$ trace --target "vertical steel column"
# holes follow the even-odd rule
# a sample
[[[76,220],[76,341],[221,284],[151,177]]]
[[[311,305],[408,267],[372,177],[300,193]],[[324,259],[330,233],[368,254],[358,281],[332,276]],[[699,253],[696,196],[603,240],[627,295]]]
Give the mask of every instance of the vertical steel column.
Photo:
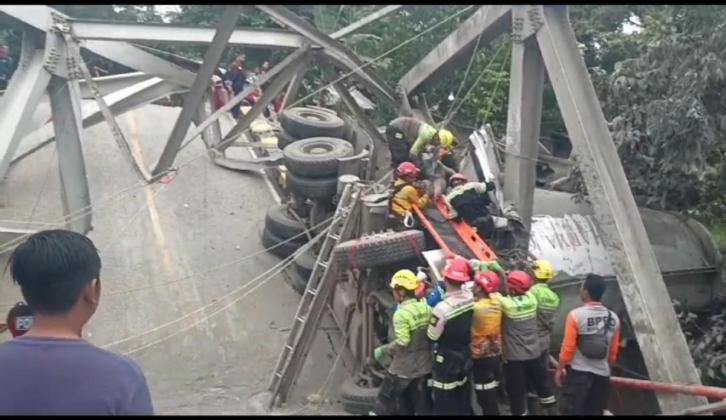
[[[171,134],[155,168],[152,173],[153,177],[157,177],[171,167],[188,130],[192,119],[203,99],[205,93],[209,87],[211,77],[220,60],[230,36],[234,29],[243,6],[233,5],[226,7],[211,44],[207,50],[203,63],[198,72],[189,92],[185,97],[184,105],[174,126]]]
[[[700,380],[675,314],[668,292],[630,189],[583,59],[578,49],[574,33],[570,25],[566,6],[544,6],[543,27],[536,34],[547,71],[555,92],[568,132],[578,156],[583,176],[619,286],[651,380],[660,382],[690,384],[700,384]],[[659,393],[657,397],[663,414],[679,413],[690,407],[707,404],[706,398],[700,397]]]
[[[220,125],[218,120],[216,120],[203,129],[201,136],[207,148],[214,148],[221,142],[222,138]],[[213,108],[211,105],[211,97],[208,95],[200,105],[193,119],[194,125],[198,127],[213,113]]]
[[[0,104],[0,157],[0,181],[4,179],[13,157],[23,137],[26,133],[31,117],[48,85],[51,76],[44,66],[44,50],[38,49],[39,41],[27,31],[23,37],[21,61],[11,80]]]
[[[530,226],[533,206],[536,175],[536,161],[538,153],[538,141],[540,130],[543,95],[544,69],[538,45],[534,36],[522,41],[513,36],[507,124],[505,168],[504,201],[513,203],[528,231]],[[514,8],[513,16],[522,9]]]
[[[83,234],[87,233],[91,228],[91,204],[83,154],[81,144],[82,126],[80,104],[80,92],[77,81],[70,81],[53,76],[49,85],[49,93],[58,154],[61,188],[61,196],[68,229]]]

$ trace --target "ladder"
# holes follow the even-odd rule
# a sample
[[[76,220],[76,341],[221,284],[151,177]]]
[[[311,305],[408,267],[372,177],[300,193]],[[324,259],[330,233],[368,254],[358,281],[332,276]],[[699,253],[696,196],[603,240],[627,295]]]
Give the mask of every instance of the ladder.
[[[352,190],[357,186],[351,185],[346,185],[340,199],[329,231],[322,245],[305,290],[301,298],[289,335],[280,355],[272,376],[269,388],[272,394],[268,405],[268,409],[285,401],[301,370],[305,359],[310,349],[318,327],[330,297],[336,285],[337,271],[333,265],[333,252],[336,245],[342,240],[347,240],[356,224],[351,221],[357,214],[354,210],[358,201],[358,193]]]

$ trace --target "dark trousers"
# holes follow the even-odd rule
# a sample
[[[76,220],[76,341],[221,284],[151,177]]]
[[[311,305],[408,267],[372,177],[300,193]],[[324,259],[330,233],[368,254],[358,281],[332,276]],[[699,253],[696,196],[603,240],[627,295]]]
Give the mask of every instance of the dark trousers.
[[[565,379],[563,394],[563,414],[572,415],[592,415],[601,416],[606,408],[609,396],[610,382],[610,377],[593,374],[595,373],[574,370],[567,366],[567,373]]]
[[[468,379],[472,364],[469,353],[434,352],[434,358],[431,387],[433,402],[433,415],[472,415],[471,400],[471,388]]]
[[[427,377],[422,377],[410,379],[396,376],[389,373],[384,380],[378,395],[374,411],[376,415],[428,415],[431,411],[430,399],[428,395]]]
[[[511,411],[512,415],[523,415],[527,413],[527,404],[528,383],[533,386],[540,400],[540,404],[545,408],[552,406],[556,403],[553,390],[549,383],[547,370],[542,363],[541,357],[524,361],[507,361],[504,365],[504,373],[506,385],[506,389],[509,399]]]
[[[474,388],[478,403],[482,409],[484,415],[499,415],[498,401],[499,373],[501,362],[501,356],[489,357],[478,359],[473,359],[473,372]]]

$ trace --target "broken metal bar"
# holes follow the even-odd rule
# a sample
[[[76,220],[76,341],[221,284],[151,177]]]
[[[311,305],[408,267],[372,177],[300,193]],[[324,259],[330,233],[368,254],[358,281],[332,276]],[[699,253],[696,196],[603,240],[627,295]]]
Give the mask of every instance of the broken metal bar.
[[[670,383],[700,384],[700,378],[681,330],[652,248],[635,202],[600,105],[570,23],[566,6],[545,6],[542,18],[543,25],[535,35],[569,135],[574,147],[599,227],[617,278],[618,284],[649,375],[654,381]],[[707,403],[706,398],[662,393],[657,395],[662,413],[670,414],[681,412],[687,408]]]
[[[375,22],[403,7],[402,5],[390,5],[384,7],[353,23],[329,35],[333,39],[339,39],[345,37],[358,31],[368,24]]]
[[[339,62],[352,71],[365,83],[369,86],[376,95],[393,104],[393,106],[397,106],[393,90],[384,82],[362,68],[364,64],[356,55],[341,43],[333,39],[329,36],[321,32],[313,26],[283,6],[256,5],[256,7],[276,20],[289,27],[323,48],[326,55],[333,57]]]
[[[500,35],[506,33],[511,25],[510,6],[498,5],[485,5],[476,11],[453,32],[430,52],[401,78],[399,84],[410,94],[423,89],[425,85],[429,85],[436,79],[453,73],[454,68],[460,60],[465,59],[474,53],[477,38],[481,34],[479,49]]]
[[[295,63],[289,65],[273,80],[268,85],[262,95],[247,113],[240,117],[237,123],[225,136],[222,143],[222,151],[229,140],[237,136],[247,128],[274,99],[290,80],[306,63],[311,57],[307,54],[302,54]]]
[[[19,146],[34,112],[50,81],[52,75],[44,68],[44,50],[37,49],[38,43],[35,37],[26,33],[23,39],[23,58],[13,76],[0,104],[0,153],[0,180],[4,179],[13,157]]]
[[[141,71],[147,74],[164,78],[184,86],[191,86],[195,74],[191,72],[124,42],[98,41],[89,40],[81,44],[81,46],[99,55],[128,67]],[[0,5],[1,12],[40,31],[47,32],[54,17],[69,20],[67,16],[49,7],[41,5]]]
[[[152,23],[119,22],[72,19],[71,24],[74,37],[81,39],[113,41],[142,42],[153,42],[163,44],[211,44],[215,33],[215,28]],[[267,48],[300,48],[307,40],[297,33],[274,29],[236,28],[231,34],[228,42],[228,46],[237,46]]]
[[[208,149],[209,148],[214,148],[221,142],[222,138],[220,125],[218,119],[201,131],[202,138]],[[211,97],[208,96],[205,101],[203,101],[193,119],[195,126],[199,126],[213,111],[213,107],[211,105]]]
[[[110,94],[103,98],[114,115],[118,116],[168,95],[186,90],[187,89],[155,77],[151,79]],[[25,136],[10,164],[15,164],[55,140],[53,124],[50,122]],[[93,102],[82,105],[83,127],[87,128],[103,121],[103,116],[97,104]]]
[[[310,67],[309,63],[300,69],[293,77],[288,86],[280,107],[280,110],[283,110],[287,108],[287,105],[294,101],[297,96],[305,76]]]
[[[225,49],[227,41],[233,31],[242,10],[242,6],[227,6],[218,25],[213,41],[206,51],[203,62],[189,91],[185,97],[184,105],[178,117],[161,155],[151,174],[155,177],[163,173],[171,167],[188,130],[193,116],[204,98],[205,93],[209,92],[210,80],[218,64]]]
[[[523,42],[513,41],[510,77],[508,115],[507,120],[505,179],[504,188],[504,201],[514,205],[527,231],[530,227],[534,201],[539,131],[540,131],[544,80],[544,67],[536,39],[530,38]],[[519,5],[512,13],[520,13]],[[522,243],[526,245],[529,241],[523,239]]]
[[[83,131],[80,115],[80,98],[76,82],[63,79],[53,75],[49,85],[50,104],[54,118],[53,122],[56,132],[61,188],[61,196],[68,229],[85,235],[91,228],[92,215],[90,211],[83,211],[92,209],[81,142]]]

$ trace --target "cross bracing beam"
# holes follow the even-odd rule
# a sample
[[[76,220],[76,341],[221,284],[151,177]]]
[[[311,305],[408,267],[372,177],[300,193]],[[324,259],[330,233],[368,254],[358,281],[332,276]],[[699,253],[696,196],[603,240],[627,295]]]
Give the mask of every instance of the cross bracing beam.
[[[153,78],[104,96],[104,100],[113,114],[118,116],[168,95],[185,91],[187,89],[158,78]],[[25,136],[13,158],[11,164],[16,163],[55,140],[53,124],[50,122]],[[103,116],[96,102],[90,102],[82,105],[82,122],[84,129],[104,121]],[[4,118],[0,118],[0,125],[3,124]]]
[[[399,83],[409,94],[419,91],[441,77],[451,74],[455,68],[463,60],[467,60],[473,52],[480,34],[479,48],[483,47],[498,36],[507,32],[511,25],[511,7],[502,5],[486,5],[477,10],[454,31],[431,51],[402,77]]]
[[[151,79],[154,77],[141,72],[133,72],[131,73],[120,74],[93,78],[93,82],[95,83],[102,95],[106,95]],[[85,80],[80,80],[80,93],[82,99],[93,99],[94,97]]]
[[[393,107],[397,106],[393,90],[384,82],[378,78],[368,69],[362,68],[364,63],[351,51],[341,43],[321,32],[312,25],[282,6],[256,5],[256,7],[277,21],[299,33],[324,49],[324,53],[354,73],[375,95],[391,104]]]
[[[367,25],[383,18],[403,7],[402,5],[390,5],[384,7],[353,23],[329,35],[333,39],[339,39],[354,33],[358,31]]]
[[[95,40],[90,40],[81,44],[82,47],[106,58],[136,70],[141,71],[147,74],[163,78],[183,86],[191,86],[194,79],[194,73],[133,46],[127,43]],[[0,13],[4,13],[28,26],[40,31],[47,32],[52,25],[59,21],[69,21],[67,16],[49,7],[40,5],[0,5]]]
[[[700,379],[679,324],[668,292],[635,202],[583,58],[578,48],[574,32],[570,24],[566,6],[544,6],[536,39],[568,133],[578,157],[579,163],[601,234],[617,277],[617,282],[651,380],[670,383],[700,384]],[[706,398],[678,394],[658,393],[657,397],[663,414],[679,413],[688,408],[706,404]]]
[[[209,83],[214,71],[220,60],[243,7],[231,5],[226,8],[218,25],[211,44],[206,51],[203,62],[189,91],[185,97],[184,104],[160,157],[152,173],[154,177],[162,174],[171,167],[192,121],[198,109],[204,98],[205,93],[209,93]]]
[[[73,35],[80,39],[114,41],[141,42],[155,42],[165,44],[210,44],[215,34],[215,28],[166,24],[117,22],[73,19],[71,23]],[[228,41],[228,46],[262,47],[273,48],[300,48],[306,41],[304,37],[296,33],[275,29],[236,28],[232,33]]]

